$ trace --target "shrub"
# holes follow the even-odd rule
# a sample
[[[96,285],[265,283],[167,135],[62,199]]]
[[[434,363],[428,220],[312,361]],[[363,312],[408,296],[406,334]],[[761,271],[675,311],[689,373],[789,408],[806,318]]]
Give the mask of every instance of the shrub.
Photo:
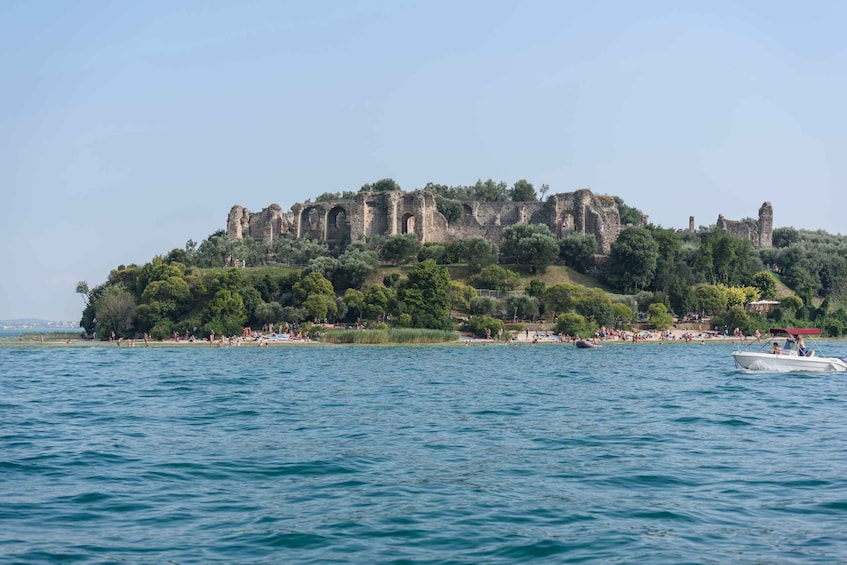
[[[499,330],[503,329],[504,325],[502,321],[486,315],[481,316],[475,316],[469,319],[464,326],[465,331],[471,331],[476,337],[486,337],[490,331],[490,336],[495,336]]]
[[[590,329],[587,325],[584,317],[575,313],[564,313],[557,318],[557,322],[554,328],[554,332],[572,336],[581,335],[585,336],[591,333]]]

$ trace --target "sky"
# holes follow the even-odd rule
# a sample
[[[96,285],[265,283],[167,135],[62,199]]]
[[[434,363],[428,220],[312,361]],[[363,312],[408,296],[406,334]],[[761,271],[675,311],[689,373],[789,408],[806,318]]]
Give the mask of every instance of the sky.
[[[719,214],[729,219],[755,218],[763,201],[774,205],[774,226],[847,234],[847,2],[509,1],[331,1],[173,2],[43,1],[8,0],[0,3],[0,249],[0,319],[79,320],[84,303],[74,290],[78,281],[101,285],[116,266],[144,262],[225,228],[227,213],[235,203],[257,211],[275,202],[285,208],[328,191],[357,190],[364,184],[391,177],[406,191],[432,182],[460,186],[491,178],[511,185],[522,178],[553,193],[589,188],[595,193],[619,196],[664,228],[686,228],[692,214],[698,227],[714,224]]]

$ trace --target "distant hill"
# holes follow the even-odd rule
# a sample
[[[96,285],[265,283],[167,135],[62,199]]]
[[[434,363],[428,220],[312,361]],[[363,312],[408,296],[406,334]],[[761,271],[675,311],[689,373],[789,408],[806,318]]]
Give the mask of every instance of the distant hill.
[[[18,319],[0,320],[0,327],[14,329],[43,328],[71,328],[75,329],[79,326],[79,322],[63,321],[51,321],[39,319],[24,318]]]

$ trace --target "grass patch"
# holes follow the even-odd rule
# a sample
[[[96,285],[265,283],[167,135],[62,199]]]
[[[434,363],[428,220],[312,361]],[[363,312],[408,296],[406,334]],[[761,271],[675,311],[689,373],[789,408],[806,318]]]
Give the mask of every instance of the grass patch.
[[[425,344],[457,342],[458,336],[455,332],[429,329],[394,328],[388,329],[366,330],[331,330],[322,333],[320,339],[321,343],[346,344]]]

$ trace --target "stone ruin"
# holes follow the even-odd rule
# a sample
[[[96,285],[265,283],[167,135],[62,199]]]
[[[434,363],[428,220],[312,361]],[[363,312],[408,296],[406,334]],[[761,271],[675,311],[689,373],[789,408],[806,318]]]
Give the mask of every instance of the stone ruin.
[[[559,239],[574,234],[594,235],[599,253],[608,254],[621,229],[619,212],[613,197],[593,194],[588,188],[573,192],[552,195],[543,202],[479,202],[475,201],[461,202],[462,215],[452,223],[438,211],[434,195],[428,191],[358,192],[354,198],[320,202],[294,204],[288,213],[275,203],[255,214],[240,205],[233,206],[227,218],[227,235],[234,240],[248,237],[269,243],[278,237],[314,238],[342,248],[353,242],[373,236],[389,236],[414,233],[421,243],[453,241],[476,236],[498,242],[503,228],[522,223],[547,225]]]
[[[772,248],[773,228],[773,209],[770,202],[764,202],[759,210],[758,219],[730,220],[726,219],[720,214],[714,227],[723,233],[732,235],[741,239],[749,239],[755,248]],[[694,232],[694,218],[692,215],[689,219],[689,231]]]
[[[620,217],[614,198],[606,195],[596,195],[586,188],[573,192],[550,195],[545,201],[461,202],[462,215],[452,223],[438,211],[434,195],[428,191],[358,192],[354,198],[320,202],[295,203],[287,213],[276,203],[254,213],[239,205],[232,206],[227,219],[227,234],[231,239],[252,238],[259,241],[271,242],[277,237],[312,238],[323,241],[342,249],[353,242],[370,237],[414,233],[421,243],[454,241],[475,236],[498,242],[504,227],[523,223],[547,225],[555,236],[561,239],[573,234],[593,235],[599,254],[608,255],[621,230]],[[758,220],[728,220],[719,214],[715,229],[743,239],[749,239],[755,247],[772,247],[773,211],[769,201],[760,206]],[[694,216],[689,217],[689,230],[694,232]]]

